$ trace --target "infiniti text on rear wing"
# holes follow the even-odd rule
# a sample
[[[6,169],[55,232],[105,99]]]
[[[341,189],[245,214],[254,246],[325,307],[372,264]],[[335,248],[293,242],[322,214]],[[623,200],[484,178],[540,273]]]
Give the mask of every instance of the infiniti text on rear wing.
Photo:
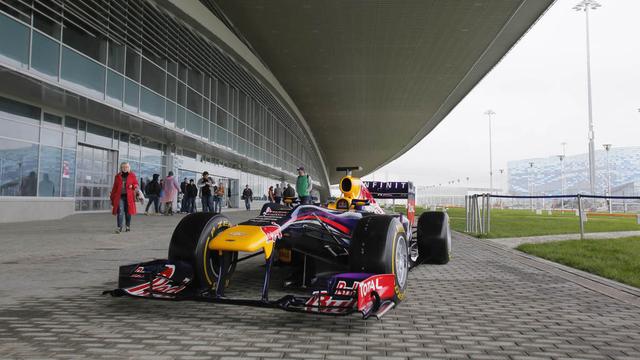
[[[407,217],[412,225],[414,224],[415,212],[415,189],[412,182],[394,182],[366,181],[363,183],[373,198],[380,199],[407,199]]]

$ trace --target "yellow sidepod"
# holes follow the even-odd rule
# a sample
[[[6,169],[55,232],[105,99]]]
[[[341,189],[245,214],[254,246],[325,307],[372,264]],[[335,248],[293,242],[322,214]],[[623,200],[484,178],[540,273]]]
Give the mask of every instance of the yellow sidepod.
[[[251,225],[238,225],[225,230],[209,242],[208,246],[209,250],[226,251],[255,252],[264,248],[265,258],[269,258],[272,252],[275,241],[279,236],[279,229],[275,226],[265,226],[263,227]]]

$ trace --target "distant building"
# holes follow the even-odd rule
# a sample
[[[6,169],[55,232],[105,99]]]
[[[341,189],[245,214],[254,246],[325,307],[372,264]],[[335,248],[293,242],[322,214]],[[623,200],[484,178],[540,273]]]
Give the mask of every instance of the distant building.
[[[516,195],[541,194],[561,194],[561,163],[557,155],[552,157],[517,160],[508,163],[508,185],[509,193]],[[611,177],[612,194],[616,193],[616,188],[628,183],[640,183],[640,147],[612,147],[609,154],[609,165]],[[565,194],[586,193],[590,190],[588,172],[588,153],[578,155],[568,156],[564,159],[564,172]],[[596,193],[605,194],[607,190],[607,177],[606,150],[597,150],[595,154],[596,158]]]

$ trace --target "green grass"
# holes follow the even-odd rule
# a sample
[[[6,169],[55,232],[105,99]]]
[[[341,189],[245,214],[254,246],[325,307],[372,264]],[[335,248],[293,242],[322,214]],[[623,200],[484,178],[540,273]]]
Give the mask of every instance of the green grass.
[[[595,274],[640,288],[640,237],[623,238],[602,240],[571,240],[545,243],[520,245],[517,249],[523,252]]]
[[[564,234],[579,233],[579,221],[575,213],[563,213],[555,212],[549,216],[545,210],[541,216],[529,210],[491,209],[491,232],[487,235],[479,236],[485,238],[498,238]],[[589,216],[585,226],[585,232],[640,231],[640,226],[633,217],[621,217]],[[461,208],[449,208],[447,211],[450,217],[450,223],[453,230],[464,232],[465,228],[465,210]],[[427,209],[416,207],[416,214],[418,215]],[[405,212],[404,206],[396,206],[395,210]]]

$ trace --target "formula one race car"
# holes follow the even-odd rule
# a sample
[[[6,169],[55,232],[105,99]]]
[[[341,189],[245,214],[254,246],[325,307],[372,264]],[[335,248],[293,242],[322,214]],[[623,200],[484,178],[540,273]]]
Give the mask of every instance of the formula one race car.
[[[212,213],[199,213],[188,215],[177,225],[170,242],[168,259],[124,266],[120,268],[119,288],[108,292],[113,295],[182,300],[191,300],[264,307],[319,314],[345,315],[360,311],[365,319],[373,315],[379,318],[403,300],[410,269],[422,263],[445,264],[449,261],[451,245],[448,215],[444,212],[425,212],[419,218],[414,232],[415,197],[413,185],[409,182],[363,182],[350,174],[360,167],[343,167],[336,170],[346,172],[339,185],[342,196],[324,206],[299,205],[292,199],[285,199],[285,205],[266,203],[257,217],[233,226],[226,216]],[[229,285],[237,264],[249,258],[264,255],[265,267],[261,299],[238,299],[226,297],[225,290]],[[271,274],[274,263],[287,267],[290,276],[284,281],[285,287],[312,290],[308,295],[287,295],[272,301],[268,296]],[[407,200],[407,215],[385,213],[376,202],[375,198]]]

